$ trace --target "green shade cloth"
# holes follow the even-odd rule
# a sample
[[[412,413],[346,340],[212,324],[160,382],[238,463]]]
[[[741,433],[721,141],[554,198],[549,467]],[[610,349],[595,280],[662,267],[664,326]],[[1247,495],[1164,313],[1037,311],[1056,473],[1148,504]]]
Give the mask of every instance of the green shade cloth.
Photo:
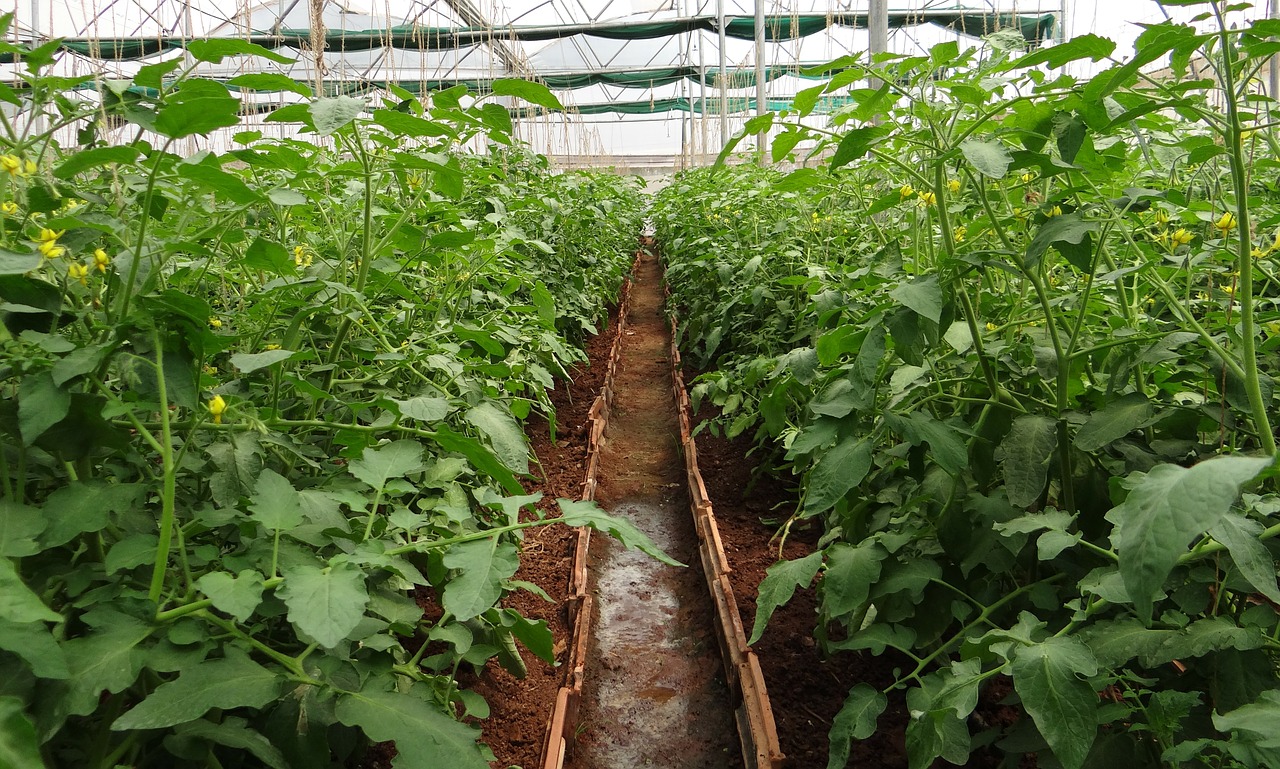
[[[544,41],[584,34],[623,41],[673,36],[697,30],[717,31],[717,22],[714,16],[699,16],[676,20],[644,23],[622,22],[552,26],[521,26],[448,28],[397,26],[382,30],[331,32],[325,35],[326,50],[337,53],[378,49],[389,47],[412,50],[447,50],[491,41]],[[1051,14],[1035,16],[992,13],[976,10],[890,12],[889,25],[895,28],[933,23],[967,35],[983,35],[1001,28],[1017,27],[1028,42],[1035,44],[1052,37],[1056,17]],[[91,58],[119,60],[137,59],[183,48],[185,42],[179,38],[129,39],[65,38],[60,48]],[[843,13],[831,15],[770,15],[766,17],[766,38],[771,41],[790,40],[819,32],[832,25],[866,28],[866,13]],[[303,48],[310,45],[310,31],[286,29],[274,34],[248,35],[247,41],[269,48]],[[747,40],[754,38],[754,20],[750,17],[734,17],[725,22],[726,35]],[[2,54],[0,63],[13,63],[14,54]]]
[[[565,113],[583,115],[617,114],[622,115],[641,115],[677,111],[691,112],[707,115],[720,115],[720,100],[715,98],[701,99],[671,98],[636,102],[615,102],[572,106],[565,109]],[[821,97],[813,113],[826,114],[854,103],[851,97],[843,96]],[[735,114],[756,111],[756,101],[755,97],[734,97],[727,100],[726,114]],[[782,111],[792,109],[792,100],[784,99],[768,99],[766,105],[770,111]],[[535,108],[511,109],[512,116],[516,118],[532,118],[546,114]]]

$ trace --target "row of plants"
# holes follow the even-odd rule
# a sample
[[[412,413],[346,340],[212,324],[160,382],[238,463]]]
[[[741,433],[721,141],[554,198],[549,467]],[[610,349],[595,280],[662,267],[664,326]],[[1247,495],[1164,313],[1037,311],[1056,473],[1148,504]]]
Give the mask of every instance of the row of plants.
[[[1080,767],[1280,766],[1279,591],[1274,378],[1280,374],[1280,229],[1274,101],[1260,94],[1257,74],[1277,51],[1278,22],[1228,26],[1219,3],[1193,22],[1148,26],[1128,62],[1113,59],[1114,42],[1090,34],[1031,53],[998,34],[977,50],[944,43],[923,56],[881,56],[870,69],[851,59],[831,63],[831,80],[798,95],[793,113],[753,120],[743,135],[772,129],[772,160],[804,160],[797,171],[725,166],[686,172],[656,198],[654,218],[687,361],[699,371],[692,400],[719,407],[713,429],[754,438],[762,470],[795,479],[798,503],[779,536],[804,520],[818,521],[825,533],[811,556],[777,563],[760,586],[752,640],[760,638],[774,609],[816,581],[821,648],[891,656],[892,685],[855,684],[830,730],[829,768],[844,766],[853,741],[869,738],[892,697],[905,699],[909,764],[922,769],[939,759],[963,765],[978,748],[998,751],[1004,766]],[[847,92],[854,103],[821,129],[802,121],[821,95]],[[1089,80],[1065,75],[1064,64],[1086,59],[1101,63]],[[1019,719],[990,718],[994,691]],[[1168,60],[1177,79],[1151,77],[1143,67]]]
[[[641,210],[635,182],[594,173],[553,175],[543,159],[513,144],[507,108],[452,88],[420,100],[404,93],[372,105],[349,97],[310,99],[267,118],[297,125],[300,139],[270,139],[242,130],[231,152],[174,154],[186,140],[238,124],[241,105],[222,84],[190,77],[193,67],[239,55],[283,57],[245,42],[192,42],[189,58],[144,66],[131,82],[105,82],[99,103],[69,97],[76,80],[46,75],[53,49],[0,45],[24,63],[23,88],[0,87],[0,379],[0,764],[18,766],[319,767],[358,764],[369,743],[395,741],[397,767],[487,767],[489,755],[472,723],[488,713],[483,698],[458,686],[458,671],[496,661],[519,673],[521,647],[554,662],[548,627],[501,606],[505,593],[537,587],[515,581],[522,530],[549,522],[519,481],[532,471],[521,420],[536,411],[553,420],[547,393],[577,363],[627,271]],[[597,527],[654,553],[644,535],[588,503],[560,500],[560,521]],[[541,103],[554,99],[541,85],[506,80],[495,90]],[[299,83],[273,75],[248,75],[241,87],[309,92]]]

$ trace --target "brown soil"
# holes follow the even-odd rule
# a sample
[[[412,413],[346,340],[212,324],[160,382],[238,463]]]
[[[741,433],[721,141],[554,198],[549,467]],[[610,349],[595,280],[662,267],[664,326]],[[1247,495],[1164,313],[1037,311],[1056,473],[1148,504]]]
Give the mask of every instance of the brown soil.
[[[540,476],[525,480],[526,493],[543,492],[539,508],[553,511],[556,498],[580,498],[588,451],[588,413],[604,379],[607,358],[619,325],[615,311],[605,331],[589,340],[587,347],[589,361],[571,371],[571,381],[550,392],[557,419],[555,441],[547,419],[532,415],[525,426]],[[561,669],[553,667],[522,648],[522,656],[528,668],[528,675],[520,680],[492,662],[472,688],[490,704],[491,717],[482,722],[483,738],[496,755],[495,767],[521,766],[530,769],[540,766],[543,742],[562,676]],[[552,597],[554,604],[523,590],[506,597],[502,605],[520,611],[526,618],[546,620],[554,636],[557,662],[565,662],[569,628],[565,602],[576,537],[573,529],[557,524],[528,530],[516,579],[535,583]]]
[[[596,609],[585,680],[580,725],[571,765],[580,769],[651,766],[687,769],[726,769],[741,766],[732,714],[713,630],[711,602],[699,569],[671,567],[600,536],[592,540],[591,572]],[[632,288],[630,310],[614,385],[615,399],[601,454],[597,501],[614,515],[627,517],[671,556],[687,564],[697,564],[697,538],[688,506],[683,461],[678,451],[679,433],[670,385],[669,337],[664,318],[660,267],[648,253],[641,259]]]

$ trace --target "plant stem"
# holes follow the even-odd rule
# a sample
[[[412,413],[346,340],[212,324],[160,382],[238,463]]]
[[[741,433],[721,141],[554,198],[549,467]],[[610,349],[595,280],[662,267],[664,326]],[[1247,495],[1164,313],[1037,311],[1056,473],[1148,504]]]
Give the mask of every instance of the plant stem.
[[[159,411],[161,430],[160,448],[161,452],[163,480],[161,499],[162,506],[159,527],[159,540],[157,544],[149,592],[151,603],[159,604],[167,571],[169,550],[171,546],[175,518],[176,476],[172,443],[172,437],[164,363],[163,340],[158,330],[153,332],[153,341],[155,345],[157,386],[160,402]]]

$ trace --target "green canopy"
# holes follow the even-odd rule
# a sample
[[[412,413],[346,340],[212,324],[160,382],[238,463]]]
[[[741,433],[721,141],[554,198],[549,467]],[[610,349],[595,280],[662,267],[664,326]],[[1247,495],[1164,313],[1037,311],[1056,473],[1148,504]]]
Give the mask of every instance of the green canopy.
[[[717,19],[712,16],[698,16],[675,20],[655,22],[616,22],[554,26],[457,27],[453,28],[398,26],[377,30],[331,32],[325,35],[326,50],[335,52],[372,50],[388,47],[412,50],[447,50],[494,40],[541,41],[584,35],[623,40],[634,40],[673,36],[697,30],[717,31]],[[1001,28],[1017,27],[1029,43],[1036,44],[1052,36],[1055,20],[1052,14],[1037,16],[992,13],[979,10],[922,10],[890,13],[889,23],[893,28],[934,23],[967,35],[983,35]],[[183,48],[186,42],[180,38],[145,39],[64,38],[60,48],[82,55],[100,59],[125,60],[136,59]],[[766,39],[773,41],[789,40],[814,34],[832,25],[866,28],[866,13],[843,13],[831,15],[770,15],[766,17]],[[300,49],[311,44],[310,30],[285,29],[273,34],[253,34],[244,39],[267,48],[287,47]],[[725,34],[740,39],[754,38],[754,20],[750,17],[733,17],[726,22]],[[0,54],[0,63],[13,63],[13,53]]]

